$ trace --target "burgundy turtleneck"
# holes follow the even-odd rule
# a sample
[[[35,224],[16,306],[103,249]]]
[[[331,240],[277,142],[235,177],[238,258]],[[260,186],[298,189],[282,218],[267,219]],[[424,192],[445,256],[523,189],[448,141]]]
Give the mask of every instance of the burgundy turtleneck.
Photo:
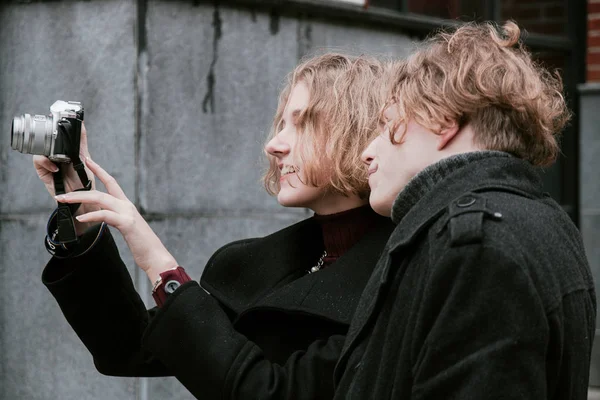
[[[359,241],[372,227],[378,216],[368,204],[364,206],[333,214],[325,215],[314,214],[313,218],[321,225],[323,236],[325,250],[328,254],[323,260],[325,265],[329,265],[335,261]]]

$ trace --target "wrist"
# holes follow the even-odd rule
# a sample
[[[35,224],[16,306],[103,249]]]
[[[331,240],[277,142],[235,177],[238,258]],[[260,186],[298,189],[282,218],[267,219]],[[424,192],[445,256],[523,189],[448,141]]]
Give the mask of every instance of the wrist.
[[[183,284],[192,280],[181,266],[178,266],[174,269],[168,270],[160,274],[158,278],[153,284],[152,295],[158,307],[162,307],[168,296],[175,292]]]
[[[167,261],[156,267],[152,267],[145,271],[151,283],[154,284],[160,278],[160,274],[168,271],[175,270],[178,266],[177,261],[173,259]]]

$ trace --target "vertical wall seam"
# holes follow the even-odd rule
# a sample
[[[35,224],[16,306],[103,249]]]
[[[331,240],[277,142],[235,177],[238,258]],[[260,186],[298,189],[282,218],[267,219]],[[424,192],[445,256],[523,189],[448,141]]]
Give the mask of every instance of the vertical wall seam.
[[[140,178],[142,166],[141,159],[141,139],[145,116],[143,111],[146,106],[145,98],[146,92],[147,48],[147,29],[146,25],[147,11],[147,0],[136,0],[137,9],[135,25],[136,58],[135,89],[135,127],[134,146],[135,168],[135,177],[134,202],[138,207],[143,206],[141,193],[142,189],[141,187],[142,183]]]
[[[213,36],[213,56],[206,79],[207,81],[207,91],[202,102],[202,109],[205,114],[209,111],[214,114],[215,110],[215,94],[214,90],[216,81],[215,74],[215,68],[218,58],[218,45],[222,35],[222,20],[220,16],[219,6],[219,1],[215,1],[213,13],[213,21],[212,23],[214,31]]]
[[[133,0],[136,11],[134,22],[134,39],[136,52],[135,57],[136,62],[135,66],[134,97],[135,128],[134,135],[134,203],[142,215],[144,215],[145,199],[145,191],[143,187],[144,166],[143,161],[142,136],[145,132],[145,121],[147,105],[147,72],[148,68],[147,29],[147,10],[148,4],[147,0]],[[148,400],[148,385],[147,378],[136,377],[135,394],[136,400]],[[147,287],[148,286],[144,275],[139,268],[134,267],[134,277],[139,293],[146,293]]]

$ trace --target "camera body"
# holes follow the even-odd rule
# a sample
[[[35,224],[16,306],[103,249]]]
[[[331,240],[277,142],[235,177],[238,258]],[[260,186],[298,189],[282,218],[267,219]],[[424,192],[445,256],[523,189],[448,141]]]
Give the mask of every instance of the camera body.
[[[51,161],[61,163],[70,163],[72,157],[78,156],[82,122],[84,114],[83,107],[80,102],[59,100],[50,106],[50,115],[36,115],[24,114],[13,118],[11,129],[11,147],[15,150],[27,154],[42,155],[48,157]]]

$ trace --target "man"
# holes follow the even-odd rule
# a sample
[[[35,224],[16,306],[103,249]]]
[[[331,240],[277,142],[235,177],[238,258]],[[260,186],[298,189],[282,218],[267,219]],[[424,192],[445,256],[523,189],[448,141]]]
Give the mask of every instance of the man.
[[[384,132],[373,141],[361,157],[369,167],[370,203],[378,213],[390,216],[397,225],[363,293],[335,371],[337,399],[587,399],[590,354],[594,336],[596,304],[593,282],[580,235],[565,212],[545,193],[535,167],[552,164],[559,150],[556,137],[570,117],[563,96],[561,79],[538,67],[519,43],[520,29],[510,21],[501,34],[490,24],[466,24],[451,33],[440,33],[425,42],[397,71],[389,103],[383,114]]]

